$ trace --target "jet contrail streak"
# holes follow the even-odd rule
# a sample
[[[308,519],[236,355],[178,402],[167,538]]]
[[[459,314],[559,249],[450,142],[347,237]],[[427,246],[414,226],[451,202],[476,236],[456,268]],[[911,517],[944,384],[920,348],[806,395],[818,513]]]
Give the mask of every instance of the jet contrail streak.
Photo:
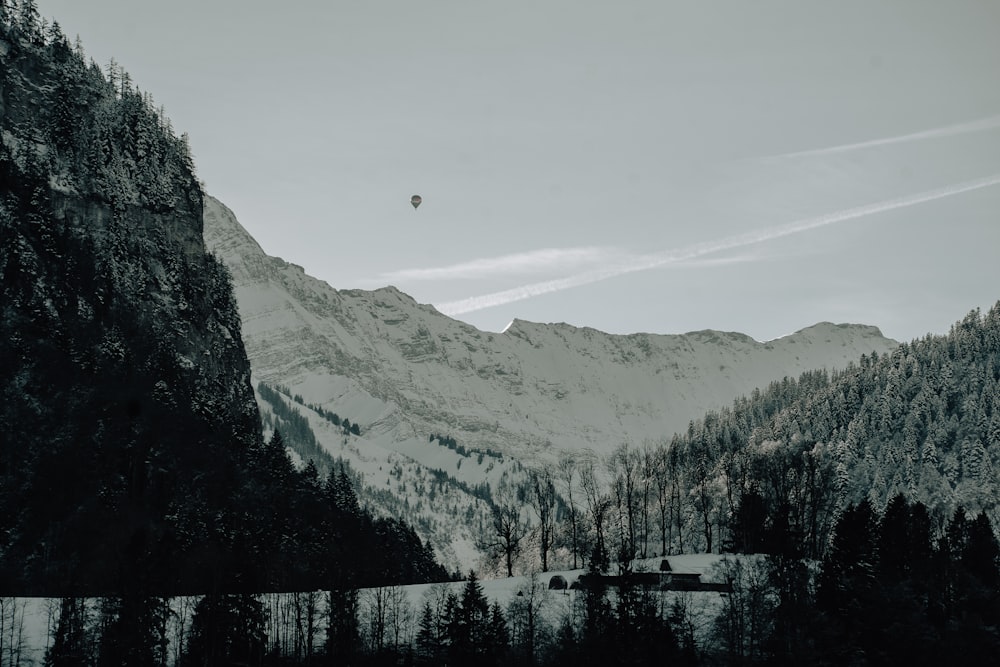
[[[986,177],[915,194],[856,207],[783,225],[754,231],[664,252],[639,256],[626,263],[617,263],[598,269],[558,279],[529,284],[506,290],[445,303],[436,306],[439,311],[450,316],[476,311],[597,282],[630,273],[647,270],[709,254],[764,242],[833,224],[910,206],[1000,184],[1000,173]]]
[[[600,247],[577,247],[573,248],[549,248],[488,258],[482,258],[442,267],[400,270],[382,274],[375,282],[434,280],[476,279],[493,275],[509,275],[513,273],[526,273],[578,268],[580,264],[598,264],[606,262],[615,254],[619,254],[615,249]]]
[[[905,142],[943,137],[988,130],[1000,127],[1000,115],[982,119],[898,136],[817,149],[813,149],[788,153],[762,158],[768,160],[829,155],[861,149]]]

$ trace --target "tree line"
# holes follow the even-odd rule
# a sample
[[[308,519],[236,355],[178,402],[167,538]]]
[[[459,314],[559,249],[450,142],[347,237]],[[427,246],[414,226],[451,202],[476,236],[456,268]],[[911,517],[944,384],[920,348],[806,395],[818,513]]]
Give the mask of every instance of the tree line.
[[[779,381],[691,422],[685,432],[656,442],[622,443],[604,457],[585,452],[562,456],[552,465],[532,471],[527,486],[533,492],[519,495],[493,490],[495,527],[489,527],[488,541],[504,543],[495,550],[498,561],[521,556],[525,562],[547,562],[553,553],[559,562],[575,566],[595,556],[602,568],[616,561],[621,550],[630,557],[697,552],[770,552],[790,533],[800,544],[804,558],[821,559],[826,553],[834,524],[847,505],[865,499],[880,513],[898,493],[926,505],[936,531],[943,530],[959,505],[977,513],[983,510],[995,525],[999,517],[997,460],[1000,455],[1000,302],[984,314],[975,309],[944,336],[925,336],[884,355],[865,355],[842,371],[812,371]],[[529,558],[522,550],[529,543],[537,552]],[[544,490],[554,484],[558,501]]]
[[[347,418],[341,418],[336,412],[328,411],[319,405],[305,402],[302,396],[298,394],[293,395],[289,389],[281,385],[270,386],[263,382],[258,382],[258,390],[266,400],[280,410],[283,417],[297,411],[284,409],[284,404],[279,402],[278,395],[283,395],[315,412],[332,424],[342,428],[345,434],[361,435],[360,427],[357,423],[353,423]]]
[[[276,594],[213,594],[192,598],[66,598],[52,601],[53,628],[45,658],[45,665],[188,665],[219,664],[275,665],[508,665],[609,664],[642,665],[653,659],[672,659],[673,664],[696,664],[696,651],[683,651],[674,634],[669,616],[654,593],[637,589],[617,593],[613,600],[604,589],[579,595],[571,605],[558,612],[556,601],[535,576],[505,605],[489,600],[474,571],[461,585],[434,585],[416,602],[402,586]]]
[[[866,499],[848,505],[835,524],[829,550],[819,562],[803,558],[800,543],[792,538],[764,558],[726,561],[722,573],[734,586],[714,624],[715,649],[731,664],[904,665],[934,665],[951,663],[958,654],[966,661],[991,660],[1000,652],[1000,551],[992,524],[984,512],[972,514],[959,506],[941,531],[936,530],[927,506],[897,494],[879,514]]]
[[[898,495],[879,514],[866,499],[849,505],[834,524],[829,552],[820,560],[803,558],[799,541],[788,539],[770,553],[726,556],[707,575],[729,585],[721,592],[673,592],[634,577],[635,562],[616,562],[614,580],[590,577],[586,586],[575,590],[549,590],[537,572],[516,582],[513,596],[490,600],[474,571],[460,584],[435,584],[416,597],[404,587],[390,585],[274,595],[210,595],[180,603],[159,598],[138,601],[112,597],[98,601],[62,600],[47,664],[79,664],[68,658],[89,650],[90,664],[116,664],[127,651],[145,651],[142,664],[315,664],[396,665],[645,665],[662,662],[680,665],[945,665],[955,658],[988,661],[1000,652],[1000,548],[987,515],[957,509],[940,534],[934,528],[926,505]]]

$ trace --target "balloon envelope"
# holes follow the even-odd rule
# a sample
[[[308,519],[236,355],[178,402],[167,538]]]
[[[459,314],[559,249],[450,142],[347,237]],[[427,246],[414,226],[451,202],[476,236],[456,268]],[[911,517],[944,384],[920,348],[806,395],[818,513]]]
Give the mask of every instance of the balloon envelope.
[[[422,201],[422,200],[421,196],[417,195],[413,195],[411,198],[410,202],[413,206],[415,209],[419,206]]]

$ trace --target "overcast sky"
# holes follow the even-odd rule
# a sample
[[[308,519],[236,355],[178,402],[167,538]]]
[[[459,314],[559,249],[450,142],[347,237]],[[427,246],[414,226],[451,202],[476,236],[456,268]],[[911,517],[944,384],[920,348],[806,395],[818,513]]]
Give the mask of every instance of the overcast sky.
[[[269,253],[295,263],[339,289],[392,285],[482,329],[499,331],[513,318],[588,326],[615,333],[678,333],[707,328],[740,331],[764,341],[824,320],[873,324],[900,341],[942,332],[971,309],[1000,301],[1000,4],[994,0],[599,0],[322,0],[171,0],[38,0],[40,12],[83,40],[86,53],[104,66],[113,56],[190,137],[199,176]],[[424,197],[417,211],[408,204],[412,193]]]

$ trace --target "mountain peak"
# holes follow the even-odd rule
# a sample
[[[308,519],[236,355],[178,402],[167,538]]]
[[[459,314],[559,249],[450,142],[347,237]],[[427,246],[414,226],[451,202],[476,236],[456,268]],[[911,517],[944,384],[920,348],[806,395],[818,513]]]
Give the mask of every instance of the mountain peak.
[[[413,297],[392,285],[387,285],[373,290],[373,294],[375,294],[392,297],[404,302],[416,305],[420,305]]]
[[[872,325],[852,323],[841,323],[837,324],[827,321],[822,321],[811,326],[800,329],[790,334],[773,339],[766,343],[771,343],[785,339],[810,338],[808,339],[822,338],[829,342],[833,337],[844,336],[887,340],[878,327]],[[897,340],[892,342],[898,344]]]
[[[507,335],[512,335],[517,336],[547,326],[551,326],[517,318],[514,318],[502,331],[501,333]]]

